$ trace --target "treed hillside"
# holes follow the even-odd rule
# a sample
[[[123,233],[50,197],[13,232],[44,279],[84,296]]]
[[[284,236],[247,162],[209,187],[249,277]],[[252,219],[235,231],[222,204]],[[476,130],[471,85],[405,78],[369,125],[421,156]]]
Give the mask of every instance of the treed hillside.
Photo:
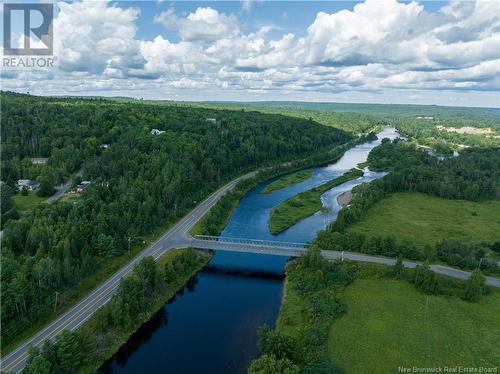
[[[82,169],[82,179],[92,181],[80,197],[69,202],[61,201],[51,205],[43,204],[21,215],[17,214],[9,195],[2,194],[3,227],[1,272],[2,292],[2,342],[6,344],[39,319],[53,310],[56,292],[67,290],[106,264],[107,259],[121,254],[127,249],[129,237],[139,238],[170,221],[177,219],[222,183],[246,171],[267,165],[307,156],[333,147],[350,139],[349,135],[337,129],[320,125],[314,121],[271,114],[183,107],[172,105],[160,106],[93,99],[45,98],[2,92],[2,191],[12,192],[18,179],[36,179],[49,189]],[[48,157],[48,164],[32,165],[31,157]],[[166,131],[158,135],[150,134],[151,129]]]

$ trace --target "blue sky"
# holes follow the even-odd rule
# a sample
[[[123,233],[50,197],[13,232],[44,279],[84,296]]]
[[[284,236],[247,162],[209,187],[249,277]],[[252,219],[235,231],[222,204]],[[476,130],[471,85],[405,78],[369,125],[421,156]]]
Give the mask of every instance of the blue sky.
[[[500,25],[500,1],[400,2],[393,0],[369,0],[364,2],[324,1],[202,1],[128,1],[110,2],[88,1],[58,2],[54,26],[56,68],[49,70],[5,71],[2,76],[2,88],[39,94],[124,96],[179,100],[286,100],[431,104],[499,107]]]
[[[157,34],[162,34],[174,40],[179,40],[176,32],[166,32],[163,28],[152,21],[156,13],[173,8],[178,15],[188,14],[196,11],[200,6],[213,8],[222,13],[232,13],[242,16],[242,30],[249,32],[255,31],[265,25],[274,25],[282,31],[295,33],[299,35],[305,34],[307,28],[314,20],[318,12],[334,13],[345,9],[352,10],[360,1],[262,1],[252,2],[250,9],[246,11],[242,9],[242,3],[238,1],[164,1],[160,2],[154,1],[122,1],[116,3],[124,7],[136,7],[141,9],[141,13],[138,19],[138,31],[137,36],[142,39],[154,38]],[[420,3],[429,11],[437,11],[447,3],[442,1],[426,1]]]

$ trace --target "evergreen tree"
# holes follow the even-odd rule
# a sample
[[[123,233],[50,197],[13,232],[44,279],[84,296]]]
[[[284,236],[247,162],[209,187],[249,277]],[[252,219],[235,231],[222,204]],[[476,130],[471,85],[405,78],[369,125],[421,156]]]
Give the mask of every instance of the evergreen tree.
[[[83,356],[87,352],[83,352],[80,346],[80,342],[76,333],[73,333],[65,329],[61,334],[59,338],[56,346],[57,356],[58,361],[61,368],[65,373],[73,373],[77,371],[83,360]]]
[[[280,359],[275,356],[271,354],[264,354],[258,359],[253,361],[251,365],[248,370],[248,374],[297,374],[300,372],[300,368],[291,361],[289,359],[283,358]]]
[[[478,302],[481,298],[484,293],[485,287],[485,278],[480,270],[474,270],[471,275],[466,281],[465,284],[464,299],[471,302]]]
[[[23,370],[23,374],[53,374],[52,366],[50,362],[44,357],[41,355],[37,355],[31,359]]]
[[[295,339],[280,332],[271,330],[267,325],[263,325],[257,331],[259,351],[263,354],[269,354],[274,356],[278,359],[288,359],[295,363],[299,358],[299,352],[298,345]]]
[[[417,289],[421,290],[423,292],[432,294],[437,292],[437,280],[436,275],[430,268],[429,264],[427,262],[422,265],[418,265],[415,269],[414,283]]]
[[[392,275],[398,278],[400,278],[404,275],[405,269],[401,257],[398,257],[395,264],[392,269]]]

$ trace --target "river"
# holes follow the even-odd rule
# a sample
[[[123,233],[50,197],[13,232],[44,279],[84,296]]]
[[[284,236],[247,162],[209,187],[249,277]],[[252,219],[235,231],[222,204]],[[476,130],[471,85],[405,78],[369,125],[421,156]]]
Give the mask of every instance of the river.
[[[287,258],[278,256],[236,253],[221,251],[216,251],[208,266],[190,281],[174,298],[167,303],[124,344],[115,355],[100,368],[99,373],[245,373],[252,359],[258,357],[256,330],[264,323],[273,326],[279,312],[284,283],[284,270]],[[261,184],[247,194],[239,203],[221,236],[279,240],[293,242],[307,242],[312,240],[318,231],[335,219],[340,209],[336,196],[362,183],[367,182],[384,175],[364,169],[364,177],[347,182],[324,193],[322,197],[323,205],[329,209],[308,217],[278,235],[273,235],[269,232],[267,223],[271,209],[287,198],[339,176],[348,170],[367,160],[368,154],[384,138],[395,139],[398,135],[394,129],[388,128],[378,133],[378,140],[356,146],[347,151],[341,159],[330,165],[312,168],[313,176],[303,182],[264,195],[259,192],[273,180]]]

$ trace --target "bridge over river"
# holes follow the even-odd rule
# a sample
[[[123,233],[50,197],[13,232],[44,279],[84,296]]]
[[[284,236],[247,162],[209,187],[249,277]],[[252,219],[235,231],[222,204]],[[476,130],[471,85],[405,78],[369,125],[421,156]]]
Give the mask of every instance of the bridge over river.
[[[201,203],[134,258],[72,307],[32,336],[28,338],[15,349],[1,358],[0,365],[3,371],[18,372],[22,370],[27,360],[30,347],[40,347],[46,339],[55,339],[64,329],[74,330],[94,314],[100,307],[108,302],[119,287],[121,279],[129,274],[140,260],[147,256],[157,259],[173,248],[183,248],[190,247],[215,250],[264,254],[292,257],[301,256],[307,252],[307,247],[305,243],[294,243],[264,240],[237,238],[202,236],[190,236],[189,231],[209,210],[222,196],[232,189],[239,181],[255,176],[255,171],[235,179],[219,189]],[[327,259],[339,259],[391,265],[395,263],[394,259],[351,252],[322,251],[322,256]],[[470,276],[469,272],[438,265],[431,265],[432,271],[460,279],[466,279]],[[500,288],[500,279],[490,277],[486,277],[486,284]],[[418,262],[404,261],[404,266],[411,268],[417,266]]]
[[[238,252],[284,256],[289,257],[297,257],[306,254],[308,250],[306,243],[300,243],[240,238],[222,237],[199,235],[195,235],[183,246],[188,246],[199,249],[205,249]],[[335,260],[339,259],[388,265],[395,265],[396,259],[386,257],[369,255],[361,253],[344,251],[326,251],[324,249],[321,253],[324,258],[331,260]],[[430,265],[431,269],[436,273],[464,280],[470,276],[470,272],[464,271],[441,265]],[[496,287],[500,287],[500,279],[491,277],[486,277],[486,284]],[[414,261],[403,261],[403,265],[408,268],[413,268],[421,263]]]

